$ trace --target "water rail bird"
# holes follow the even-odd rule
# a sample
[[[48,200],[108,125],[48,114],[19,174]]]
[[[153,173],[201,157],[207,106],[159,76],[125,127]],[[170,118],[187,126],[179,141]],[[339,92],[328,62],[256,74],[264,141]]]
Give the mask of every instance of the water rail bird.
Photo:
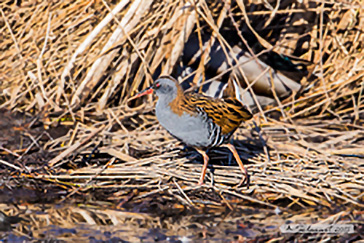
[[[222,146],[227,147],[232,153],[239,166],[240,169],[245,176],[238,186],[242,185],[245,181],[248,188],[250,182],[249,175],[240,158],[236,149],[230,142],[230,138],[243,121],[251,119],[252,115],[238,99],[235,92],[237,84],[233,83],[230,87],[230,93],[229,97],[223,99],[206,96],[198,93],[188,92],[184,92],[177,80],[170,76],[161,76],[154,82],[152,86],[140,92],[130,99],[134,99],[154,92],[159,97],[155,109],[157,118],[160,124],[173,136],[181,141],[188,146],[196,149],[203,157],[204,162],[199,181],[199,185],[203,184],[208,164],[209,158],[205,152],[212,147]]]

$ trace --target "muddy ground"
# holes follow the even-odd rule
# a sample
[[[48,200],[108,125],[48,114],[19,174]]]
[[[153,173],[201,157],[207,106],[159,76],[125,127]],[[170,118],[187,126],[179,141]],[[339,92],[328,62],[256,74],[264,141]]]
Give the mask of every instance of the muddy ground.
[[[44,143],[50,139],[54,139],[67,133],[67,127],[57,126],[46,129],[36,116],[33,116],[2,110],[0,122],[0,161],[1,176],[0,187],[0,209],[4,217],[0,219],[0,239],[7,241],[32,241],[45,240],[49,242],[73,241],[78,240],[94,242],[191,242],[195,241],[212,242],[263,242],[271,240],[270,242],[286,242],[290,241],[303,242],[307,240],[333,240],[339,242],[354,242],[362,238],[364,234],[363,220],[364,221],[363,211],[351,207],[347,205],[337,205],[333,208],[317,207],[296,211],[292,210],[281,212],[278,207],[274,210],[260,206],[237,208],[207,206],[202,210],[181,205],[172,199],[168,200],[157,194],[152,194],[148,197],[144,198],[143,203],[131,203],[123,197],[111,199],[105,196],[118,191],[114,188],[98,190],[88,190],[86,194],[80,191],[70,194],[69,187],[45,180],[35,180],[28,174],[44,173],[49,169],[47,162],[56,156],[58,152],[49,152],[43,149]],[[327,218],[329,223],[342,222],[355,222],[356,233],[339,235],[331,234],[282,234],[279,228],[281,224],[296,222],[299,217],[299,222],[310,224]],[[129,190],[129,197],[134,197],[138,195],[138,188]],[[212,188],[199,192],[213,195]]]

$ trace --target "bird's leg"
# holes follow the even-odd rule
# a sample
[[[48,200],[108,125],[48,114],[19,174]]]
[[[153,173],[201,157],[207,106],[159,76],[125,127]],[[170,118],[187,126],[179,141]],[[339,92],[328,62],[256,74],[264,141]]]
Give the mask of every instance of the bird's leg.
[[[198,153],[200,153],[203,157],[204,163],[200,177],[199,182],[198,184],[201,185],[203,184],[208,164],[209,158],[206,153],[206,152],[199,149],[196,149]]]
[[[228,156],[228,165],[230,166],[232,161],[232,157],[233,157],[232,153],[229,153]]]
[[[232,152],[232,153],[239,166],[240,169],[245,176],[244,180],[241,181],[238,186],[242,185],[246,180],[247,186],[247,188],[249,188],[250,180],[248,173],[241,160],[235,147],[230,143],[228,144],[224,144],[221,146],[226,147]]]

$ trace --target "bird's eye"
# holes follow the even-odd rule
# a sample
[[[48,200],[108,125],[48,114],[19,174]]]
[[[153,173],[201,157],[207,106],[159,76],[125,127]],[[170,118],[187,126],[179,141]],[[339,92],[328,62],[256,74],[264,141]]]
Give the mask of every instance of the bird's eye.
[[[160,87],[162,85],[158,82],[157,82],[155,83],[154,84],[154,88],[156,89]]]

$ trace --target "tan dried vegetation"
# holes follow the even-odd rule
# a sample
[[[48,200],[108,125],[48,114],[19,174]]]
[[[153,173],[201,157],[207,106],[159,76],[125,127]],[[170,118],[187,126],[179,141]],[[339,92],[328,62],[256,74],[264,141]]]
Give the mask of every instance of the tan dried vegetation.
[[[231,18],[230,0],[222,8],[203,0],[193,1],[122,0],[113,2],[104,0],[86,1],[36,1],[28,0],[17,6],[12,0],[0,3],[0,91],[1,107],[34,114],[48,127],[64,125],[69,128],[67,135],[48,141],[42,149],[58,153],[49,161],[47,173],[34,173],[19,167],[14,169],[30,178],[57,184],[69,190],[65,200],[75,194],[90,193],[91,189],[113,189],[104,199],[117,202],[139,204],[157,195],[161,200],[174,201],[191,209],[259,206],[272,209],[283,206],[282,210],[321,206],[333,207],[338,204],[362,208],[364,195],[363,87],[364,63],[364,1],[245,1],[237,0],[234,14],[239,11],[242,24],[251,23],[255,29],[278,28],[270,25],[272,19],[280,17],[283,30],[279,37],[259,36],[260,43],[267,49],[293,56],[297,40],[307,35],[306,52],[298,58],[312,62],[308,69],[318,75],[316,80],[303,82],[305,93],[280,101],[278,106],[263,107],[263,112],[254,114],[254,119],[262,129],[261,137],[251,132],[254,128],[252,120],[237,131],[234,137],[240,155],[247,161],[252,183],[250,189],[235,188],[241,177],[238,166],[214,166],[214,186],[209,184],[212,175],[208,173],[206,186],[196,186],[202,164],[180,155],[182,145],[161,128],[152,112],[154,104],[153,97],[130,104],[126,101],[132,95],[151,84],[154,72],[170,73],[179,60],[186,39],[192,31],[198,31],[202,23],[213,31],[217,39],[224,38],[218,34],[223,18]],[[90,161],[89,165],[78,166],[82,156],[90,154],[98,144],[99,153],[110,157],[100,164]],[[228,152],[219,150],[216,154],[226,161]],[[282,116],[277,120],[268,115],[276,110]],[[62,169],[65,164],[71,164],[73,169]],[[203,62],[197,72],[203,73]]]

